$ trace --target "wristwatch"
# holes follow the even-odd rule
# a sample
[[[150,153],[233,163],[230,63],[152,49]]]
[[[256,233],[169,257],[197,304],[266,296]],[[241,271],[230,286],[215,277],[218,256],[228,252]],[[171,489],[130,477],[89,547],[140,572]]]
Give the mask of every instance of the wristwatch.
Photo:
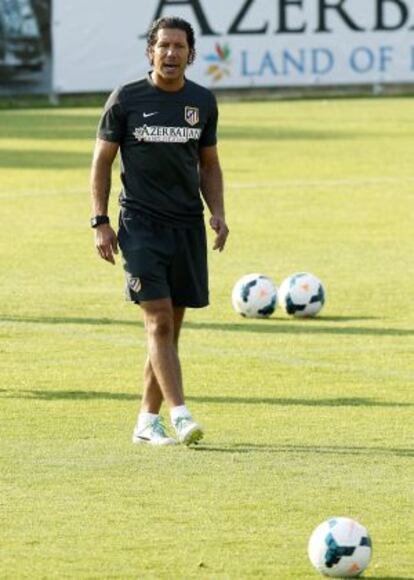
[[[110,223],[110,218],[106,215],[99,215],[92,217],[90,221],[91,228],[95,228],[101,225]]]

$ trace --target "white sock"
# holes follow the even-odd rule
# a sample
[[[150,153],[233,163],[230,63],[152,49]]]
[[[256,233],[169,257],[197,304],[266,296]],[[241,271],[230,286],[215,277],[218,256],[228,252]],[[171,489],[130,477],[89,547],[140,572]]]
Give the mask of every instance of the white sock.
[[[145,412],[140,412],[138,416],[137,422],[137,426],[138,430],[142,430],[146,428],[154,419],[158,417],[158,414],[156,414]]]
[[[171,423],[172,421],[173,425],[177,418],[182,417],[186,417],[191,418],[191,414],[187,408],[186,405],[181,405],[179,406],[173,407],[170,411]]]

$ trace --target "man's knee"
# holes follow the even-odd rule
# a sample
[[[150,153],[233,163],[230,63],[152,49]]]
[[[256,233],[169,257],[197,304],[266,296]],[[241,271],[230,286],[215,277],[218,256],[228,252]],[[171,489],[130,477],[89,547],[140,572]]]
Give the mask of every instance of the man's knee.
[[[148,336],[155,339],[162,339],[169,338],[173,339],[174,335],[174,321],[172,308],[167,305],[161,305],[158,307],[150,308],[146,309],[144,306],[145,316],[145,326]]]
[[[148,335],[155,338],[164,338],[173,337],[173,325],[172,321],[168,316],[161,314],[161,315],[153,317],[148,321],[146,327]]]

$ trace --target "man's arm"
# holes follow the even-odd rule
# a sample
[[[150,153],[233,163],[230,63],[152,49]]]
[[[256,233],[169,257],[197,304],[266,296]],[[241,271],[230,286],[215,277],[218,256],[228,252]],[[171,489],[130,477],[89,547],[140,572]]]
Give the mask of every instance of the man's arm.
[[[98,138],[95,145],[91,173],[92,210],[94,215],[107,215],[108,211],[108,205],[111,187],[111,181],[112,165],[116,156],[119,147],[119,143],[109,142]],[[95,245],[100,256],[105,260],[115,264],[114,254],[118,254],[117,240],[117,236],[110,224],[103,224],[95,228]]]
[[[211,213],[210,224],[212,228],[216,233],[216,237],[213,248],[223,251],[229,231],[225,221],[225,217],[223,187],[223,179],[216,145],[200,148],[200,189],[203,197]]]

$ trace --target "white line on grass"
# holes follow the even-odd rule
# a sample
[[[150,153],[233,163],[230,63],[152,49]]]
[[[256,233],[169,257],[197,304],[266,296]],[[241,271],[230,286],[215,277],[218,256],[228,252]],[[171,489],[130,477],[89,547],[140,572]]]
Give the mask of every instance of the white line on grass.
[[[361,375],[368,377],[397,377],[402,380],[410,381],[414,379],[414,373],[409,370],[382,369],[371,367],[336,362],[334,363],[322,361],[320,359],[314,360],[310,358],[285,356],[268,350],[255,350],[249,349],[248,356],[244,349],[214,347],[200,344],[196,350],[191,350],[185,353],[184,359],[190,359],[209,354],[214,355],[214,358],[224,358],[233,357],[247,359],[270,359],[277,363],[290,367],[296,367],[311,368],[315,370],[322,369],[334,369],[338,372]],[[144,347],[146,343],[144,336],[122,337],[118,335],[110,334],[101,335],[76,328],[64,328],[60,325],[52,325],[46,322],[44,323],[14,320],[16,321],[1,321],[0,326],[12,326],[17,324],[26,326],[47,327],[47,332],[74,337],[88,341],[109,343],[118,346]],[[74,322],[73,327],[78,323]],[[360,352],[364,349],[359,348]]]
[[[368,186],[405,184],[414,183],[414,177],[388,177],[387,176],[372,178],[354,178],[330,180],[329,179],[311,180],[283,180],[265,183],[228,183],[226,187],[229,190],[286,189],[292,188],[311,189],[320,187],[321,188]],[[56,188],[49,190],[39,190],[34,189],[18,191],[0,192],[0,199],[33,196],[44,196],[67,195],[84,194],[85,190],[84,188],[63,189]]]
[[[266,183],[235,183],[226,185],[228,189],[242,189],[247,190],[251,189],[296,188],[298,187],[303,188],[329,187],[350,186],[374,186],[384,184],[414,183],[414,177],[383,177],[369,178],[354,178],[330,180],[329,179],[313,180],[283,180]]]
[[[254,350],[250,349],[247,355],[244,349],[219,348],[202,346],[198,349],[203,354],[208,353],[212,355],[216,358],[238,357],[246,360],[246,365],[248,360],[257,359],[267,359],[288,367],[311,368],[315,371],[321,369],[332,369],[340,373],[356,374],[368,377],[396,377],[402,380],[410,381],[414,381],[414,372],[408,370],[403,370],[383,369],[361,365],[322,361],[318,359],[299,357],[284,356],[268,350]],[[198,354],[193,348],[191,351],[185,354],[185,358],[197,358]],[[362,347],[358,351],[363,352]]]
[[[137,335],[133,336],[124,336],[106,333],[100,336],[98,328],[101,329],[104,325],[97,327],[97,332],[84,331],[84,328],[73,328],[79,327],[79,323],[75,322],[71,323],[63,323],[35,322],[14,320],[12,321],[0,321],[0,328],[3,326],[18,326],[40,328],[49,334],[53,333],[56,334],[93,342],[100,342],[107,343],[118,346],[138,346],[143,347],[147,344],[144,336],[141,337]],[[82,323],[82,327],[89,326]],[[137,329],[141,328],[137,325]],[[12,338],[9,336],[9,340]]]
[[[78,188],[74,189],[67,189],[61,188],[63,189],[41,190],[32,189],[28,190],[3,192],[0,193],[0,199],[7,198],[25,197],[44,196],[70,195],[85,193],[85,189]]]

